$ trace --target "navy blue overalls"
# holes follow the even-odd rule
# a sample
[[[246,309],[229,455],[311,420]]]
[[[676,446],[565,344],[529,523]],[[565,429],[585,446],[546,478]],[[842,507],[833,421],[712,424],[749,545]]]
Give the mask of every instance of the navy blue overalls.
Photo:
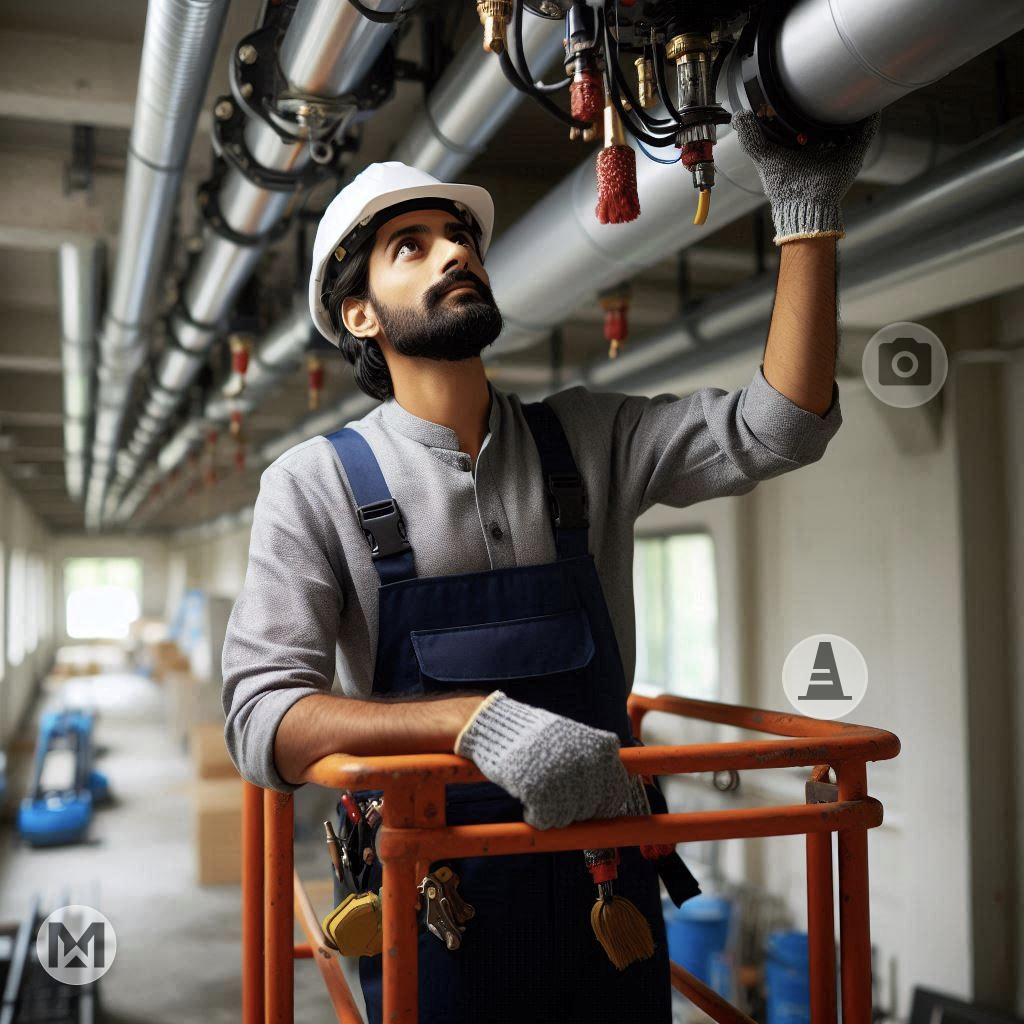
[[[547,564],[420,578],[395,505],[371,448],[359,433],[347,428],[330,435],[352,487],[380,578],[374,695],[503,690],[508,696],[617,734],[624,745],[632,745],[622,661],[588,541],[581,480],[560,424],[548,406],[538,403],[522,407],[539,452],[555,525],[557,560]],[[599,1024],[632,1020],[653,1024],[669,1024],[671,1017],[669,963],[656,869],[635,847],[622,848],[616,892],[631,899],[649,921],[655,944],[655,956],[618,971],[593,935],[589,914],[598,894],[580,851],[439,860],[430,869],[448,863],[460,878],[459,892],[477,911],[466,924],[460,948],[452,951],[421,925],[419,936],[419,1020],[425,1024],[542,1024],[548,1022]],[[488,782],[446,787],[448,824],[522,821],[522,804],[498,785]],[[381,955],[360,958],[360,977],[370,1024],[382,1022]],[[371,870],[368,889],[380,889],[380,863]]]

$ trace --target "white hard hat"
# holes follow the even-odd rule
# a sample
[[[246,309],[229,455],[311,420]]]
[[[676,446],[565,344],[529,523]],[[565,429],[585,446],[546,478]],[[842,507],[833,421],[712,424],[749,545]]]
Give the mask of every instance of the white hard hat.
[[[469,213],[480,229],[479,249],[482,258],[488,249],[493,227],[493,201],[486,189],[473,185],[444,183],[425,172],[397,161],[370,164],[331,201],[319,223],[313,249],[313,262],[309,288],[309,306],[313,321],[323,336],[336,345],[341,343],[322,298],[332,264],[340,264],[348,253],[373,236],[382,222],[398,214],[391,209],[401,205],[403,210],[430,207],[435,199],[440,209],[452,205],[463,218]]]

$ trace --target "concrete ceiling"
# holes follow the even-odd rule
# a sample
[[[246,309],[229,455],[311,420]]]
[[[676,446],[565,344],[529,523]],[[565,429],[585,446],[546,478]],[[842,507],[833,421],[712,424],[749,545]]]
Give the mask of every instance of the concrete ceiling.
[[[0,470],[54,532],[82,530],[83,509],[65,493],[63,457],[61,354],[56,249],[64,239],[98,238],[106,243],[108,274],[115,258],[123,195],[125,155],[131,123],[145,19],[145,4],[132,0],[85,5],[66,0],[0,6],[0,206]],[[1024,112],[1024,35],[1017,35],[941,80],[888,108],[889,125],[909,135],[964,143]],[[756,225],[764,211],[717,229],[711,220],[706,241],[652,268],[633,281],[632,330],[635,344],[673,319],[684,305],[740,283],[777,257],[767,230],[758,252]],[[579,163],[589,148],[569,141],[565,129],[527,101],[460,178],[488,187],[497,199],[496,238]],[[212,488],[190,480],[186,462],[177,485],[181,500],[170,501],[130,528],[160,531],[192,526],[253,503],[263,465],[236,470],[234,445],[225,435],[216,446],[218,481]],[[235,42],[253,28],[261,5],[257,0],[233,0],[181,194],[178,257],[183,251],[180,240],[196,230],[195,188],[210,168],[210,109],[214,97],[227,92],[228,55]],[[368,122],[357,167],[388,155],[421,104],[422,86],[399,81],[394,98]],[[301,370],[245,424],[251,449],[279,435],[303,416],[308,407],[305,373]],[[494,352],[493,380],[508,391],[555,384],[549,343],[510,355]],[[564,372],[603,356],[604,348],[599,309],[567,310],[563,332]],[[298,275],[295,230],[266,255],[259,271],[266,286],[287,295]],[[88,190],[69,191],[66,180],[75,124],[94,126],[94,161]],[[324,407],[353,392],[350,368],[334,351],[327,353]],[[454,50],[480,30],[469,2],[449,41]],[[867,201],[882,189],[856,184],[847,205]],[[414,30],[403,43],[401,56],[415,61],[421,49]],[[308,206],[314,209],[330,196],[315,195]]]

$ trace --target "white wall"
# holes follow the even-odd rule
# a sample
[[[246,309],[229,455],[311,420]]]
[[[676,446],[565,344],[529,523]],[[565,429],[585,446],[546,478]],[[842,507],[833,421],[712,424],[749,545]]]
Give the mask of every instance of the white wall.
[[[738,681],[723,673],[723,698],[789,712],[780,675],[785,656],[797,642],[816,633],[840,634],[861,649],[869,668],[869,689],[853,720],[893,730],[903,745],[897,760],[868,765],[869,790],[885,805],[885,823],[869,833],[872,935],[879,954],[882,1003],[890,1002],[884,983],[894,959],[898,986],[896,1012],[906,1016],[911,986],[920,983],[963,995],[970,993],[968,857],[964,688],[954,441],[947,433],[932,451],[901,454],[877,402],[859,378],[842,377],[840,387],[844,424],[819,463],[762,483],[748,495],[711,502],[680,512],[657,509],[659,526],[676,516],[681,526],[706,522],[724,559],[718,568],[734,575],[722,580],[723,605],[724,648],[746,677]],[[756,880],[787,900],[797,927],[806,927],[805,848],[802,836],[728,842],[722,865],[732,880]],[[681,808],[803,802],[803,770],[745,773],[740,796],[714,798],[707,781],[672,788],[670,800]],[[709,385],[731,389],[749,382],[761,353],[753,352],[657,388],[678,393]],[[656,741],[673,741],[660,718]]]
[[[7,603],[12,550],[17,549],[32,553],[42,559],[50,579],[51,594],[57,588],[50,551],[51,535],[45,526],[4,475],[0,472],[0,545],[3,549],[3,565],[0,574],[0,626],[6,637],[7,617],[10,613]],[[51,662],[54,651],[54,616],[45,614],[36,648],[17,665],[10,664],[10,650],[6,641],[2,645],[4,652],[0,664],[0,747],[6,747],[14,736],[18,725],[32,697],[36,684]]]

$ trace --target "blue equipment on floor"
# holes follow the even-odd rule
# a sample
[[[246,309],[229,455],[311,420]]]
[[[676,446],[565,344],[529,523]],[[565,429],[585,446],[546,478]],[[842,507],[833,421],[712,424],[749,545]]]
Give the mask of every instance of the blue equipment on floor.
[[[92,767],[93,754],[92,737],[95,715],[93,711],[68,709],[44,712],[41,717],[30,794],[24,798],[18,812],[17,825],[20,835],[33,846],[75,842],[84,838],[95,805],[110,798],[107,776]]]

